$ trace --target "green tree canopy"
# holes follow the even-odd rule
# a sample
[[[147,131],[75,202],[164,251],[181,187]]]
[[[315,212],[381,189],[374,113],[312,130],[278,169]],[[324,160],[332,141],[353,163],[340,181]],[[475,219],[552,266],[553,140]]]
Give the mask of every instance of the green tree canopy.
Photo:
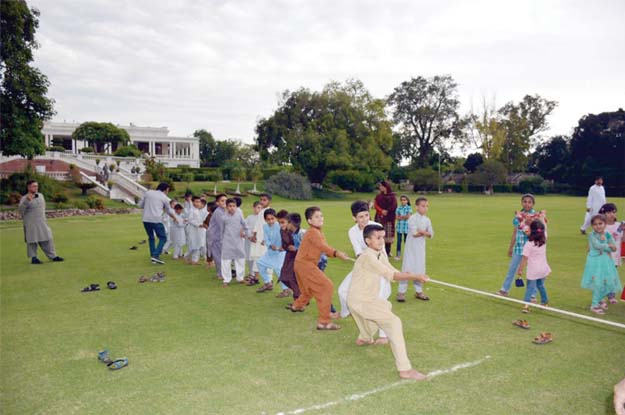
[[[488,160],[476,168],[478,170],[470,176],[472,183],[487,187],[489,192],[493,194],[493,186],[496,184],[501,184],[506,182],[507,172],[505,166],[500,162],[496,160]]]
[[[54,101],[46,97],[49,85],[47,77],[31,64],[33,60],[32,50],[39,46],[34,37],[39,24],[39,11],[28,7],[24,0],[0,1],[0,77],[2,81],[0,85],[0,149],[4,155],[20,155],[31,159],[36,155],[45,153],[45,147],[42,132],[43,122],[54,115],[53,105]]]
[[[272,116],[260,120],[256,127],[256,143],[261,159],[272,163],[285,164],[290,163],[298,171],[306,175],[311,182],[320,183],[324,181],[328,173],[333,170],[360,170],[364,172],[386,172],[390,169],[391,161],[389,154],[393,146],[391,126],[384,113],[384,100],[374,99],[359,80],[349,80],[344,83],[330,83],[320,92],[313,92],[303,88],[293,92],[287,91],[283,93],[279,107]]]
[[[529,163],[529,170],[539,174],[546,179],[554,180],[561,183],[565,181],[567,171],[571,161],[569,145],[569,138],[564,136],[554,136],[548,141],[538,146],[530,158]]]
[[[114,145],[120,145],[124,146],[128,144],[130,140],[129,135],[126,130],[118,127],[111,123],[104,122],[104,123],[90,121],[81,124],[72,134],[72,139],[77,140],[86,140],[90,146],[104,146],[105,148]]]

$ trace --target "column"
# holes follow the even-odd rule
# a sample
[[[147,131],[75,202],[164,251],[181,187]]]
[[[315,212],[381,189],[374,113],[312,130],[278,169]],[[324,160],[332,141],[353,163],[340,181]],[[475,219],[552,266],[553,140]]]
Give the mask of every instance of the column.
[[[154,146],[154,142],[152,141],[150,141],[148,142],[149,146],[149,155],[151,156],[155,156]]]
[[[76,144],[75,140],[71,139],[72,151],[73,154],[77,154]]]

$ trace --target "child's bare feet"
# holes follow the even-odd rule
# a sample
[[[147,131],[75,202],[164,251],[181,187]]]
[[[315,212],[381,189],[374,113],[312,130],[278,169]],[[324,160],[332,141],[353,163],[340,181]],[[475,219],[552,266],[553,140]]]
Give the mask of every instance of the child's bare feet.
[[[359,346],[366,346],[371,345],[375,343],[374,340],[363,340],[359,338],[357,338],[355,342],[356,345]]]
[[[409,369],[411,370],[404,371],[400,371],[399,374],[400,378],[405,379],[410,379],[420,381],[422,381],[426,379],[425,375],[413,369]]]
[[[375,340],[374,344],[377,345],[385,345],[389,343],[389,342],[388,338],[384,337],[379,337],[379,338]]]

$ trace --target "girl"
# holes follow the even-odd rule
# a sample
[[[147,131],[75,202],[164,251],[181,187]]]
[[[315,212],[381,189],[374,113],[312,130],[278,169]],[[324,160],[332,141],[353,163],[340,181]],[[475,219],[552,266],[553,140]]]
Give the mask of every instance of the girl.
[[[405,245],[408,230],[408,220],[412,213],[412,208],[410,204],[409,198],[405,195],[400,195],[400,206],[397,207],[396,212],[396,218],[397,248],[395,260],[400,260],[402,243],[403,241]]]
[[[600,214],[592,216],[591,225],[593,230],[588,237],[589,245],[589,251],[587,255],[586,263],[580,287],[593,290],[592,302],[590,310],[597,314],[604,314],[607,309],[607,304],[603,299],[611,293],[619,292],[622,288],[618,275],[610,254],[616,251],[616,247],[612,235],[605,231],[606,225],[606,219],[605,215]]]
[[[617,222],[616,213],[617,215],[617,208],[615,204],[611,203],[607,203],[602,206],[599,213],[606,215],[606,233],[610,233],[615,241],[616,249],[611,255],[614,263],[617,268],[621,265],[621,245],[623,234],[625,227],[625,222],[621,223]],[[615,304],[619,301],[615,297],[615,293],[610,293],[608,296],[608,300],[610,304]]]
[[[536,290],[540,291],[541,301],[541,305],[548,306],[548,300],[547,293],[544,284],[544,280],[550,274],[551,270],[547,262],[546,253],[546,240],[547,238],[545,225],[539,220],[534,220],[530,225],[528,241],[523,247],[521,263],[518,270],[518,275],[521,276],[526,265],[527,267],[527,275],[526,273],[527,285],[524,300],[526,302],[530,302],[531,298],[535,296]],[[529,313],[529,306],[525,305],[521,312]]]

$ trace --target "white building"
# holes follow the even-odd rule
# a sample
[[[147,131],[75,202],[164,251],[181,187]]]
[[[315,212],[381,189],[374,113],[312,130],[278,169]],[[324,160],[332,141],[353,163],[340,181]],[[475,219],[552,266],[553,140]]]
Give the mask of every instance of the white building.
[[[178,137],[168,136],[169,132],[168,127],[140,127],[132,124],[128,126],[118,125],[118,127],[128,131],[131,143],[144,153],[154,157],[168,167],[186,166],[193,167],[200,167],[199,146],[199,139],[194,137]],[[66,151],[75,154],[79,154],[80,149],[89,146],[85,141],[72,139],[72,134],[81,124],[73,123],[45,122],[42,132],[45,138],[45,145],[48,147],[53,145],[53,140],[61,142]],[[98,151],[111,155],[116,148],[99,148]]]

